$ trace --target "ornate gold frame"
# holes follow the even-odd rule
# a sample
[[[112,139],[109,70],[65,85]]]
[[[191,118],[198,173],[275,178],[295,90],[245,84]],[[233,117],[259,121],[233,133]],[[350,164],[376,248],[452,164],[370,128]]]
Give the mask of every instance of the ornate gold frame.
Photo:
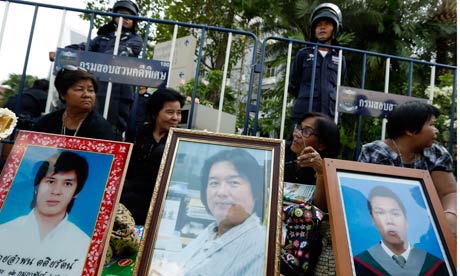
[[[265,181],[266,185],[264,198],[265,198],[263,222],[267,229],[266,244],[265,275],[279,275],[279,261],[281,225],[282,190],[284,155],[284,141],[276,139],[233,135],[183,129],[171,129],[168,136],[168,141],[166,145],[159,171],[152,198],[139,251],[133,273],[136,275],[148,275],[149,269],[155,248],[155,244],[159,235],[159,228],[165,206],[166,195],[171,192],[171,188],[170,184],[173,171],[178,161],[178,150],[181,144],[187,142],[201,149],[210,149],[230,147],[239,148],[244,148],[248,150],[259,150],[268,154],[272,159],[261,160],[269,165],[264,168],[271,170],[266,175]],[[193,156],[203,160],[207,158],[205,152],[201,151],[199,155]]]

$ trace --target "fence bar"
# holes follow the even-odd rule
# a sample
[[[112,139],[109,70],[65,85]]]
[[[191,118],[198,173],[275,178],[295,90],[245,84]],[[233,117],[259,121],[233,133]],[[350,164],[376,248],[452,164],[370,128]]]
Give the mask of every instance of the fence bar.
[[[103,116],[106,120],[107,118],[112,90],[112,81],[108,81],[107,89],[105,101],[103,113]],[[114,46],[113,55],[117,56],[120,41],[121,33],[122,28],[123,24],[118,24],[116,34],[115,44]],[[123,22],[123,18],[121,15],[119,18],[119,22]],[[88,48],[87,46],[86,49]]]
[[[281,126],[279,138],[282,139],[284,138],[285,121],[286,113],[287,99],[288,93],[289,79],[291,62],[292,50],[292,42],[289,42],[288,47],[287,61],[286,68],[286,73],[284,89],[283,97],[283,101],[281,117]]]
[[[243,133],[241,134],[248,135],[249,129],[249,114],[253,109],[258,115],[258,107],[252,105],[251,103],[253,88],[254,76],[256,72],[256,68],[257,64],[256,63],[258,47],[258,42],[257,38],[255,38],[253,46],[253,52],[251,64],[250,77],[248,85],[248,90],[247,99],[246,110],[244,120]]]
[[[221,118],[222,113],[224,96],[226,83],[227,77],[228,66],[230,53],[231,52],[232,38],[232,34],[230,31],[228,38],[226,53],[224,67],[222,82],[221,87],[221,91],[219,100],[218,117],[217,121],[216,132],[220,132]]]
[[[8,15],[10,2],[6,2],[5,11],[4,9],[2,24],[0,30],[0,50],[1,52],[3,37]]]
[[[88,32],[87,39],[85,47],[85,52],[87,52],[89,51],[89,47],[91,40],[93,25],[94,27],[95,14],[96,13],[92,12],[90,18],[90,24]]]
[[[314,90],[316,82],[316,70],[318,51],[318,45],[315,45],[314,50],[314,57],[312,67],[313,68],[312,71],[310,86],[309,96],[308,111],[311,112],[312,112],[313,108],[313,98]]]
[[[384,93],[387,94],[389,93],[389,87],[390,73],[390,69],[391,59],[389,58],[386,59],[385,76]],[[382,123],[381,140],[383,140],[385,139],[386,129],[387,119],[385,118],[383,118]]]
[[[409,63],[409,68],[408,85],[408,90],[407,94],[408,96],[412,96],[412,84],[413,68],[413,63],[411,60]]]
[[[358,115],[358,122],[356,138],[355,158],[356,161],[361,151],[361,141],[362,121],[362,116],[360,115]],[[366,67],[367,59],[367,54],[363,54],[362,67],[361,86],[362,89],[366,88],[365,87]]]
[[[429,97],[430,103],[433,103],[434,96],[435,78],[436,67],[435,66],[431,66],[430,84],[430,90]]]
[[[337,76],[336,99],[334,117],[334,121],[337,125],[338,123],[338,107],[339,91],[341,83],[342,67],[342,61],[343,51],[341,50],[339,50],[339,54],[338,59],[339,57]]]
[[[49,80],[50,85],[49,85],[46,104],[45,109],[45,113],[49,113],[51,108],[51,104],[53,97],[53,93],[55,90],[53,87],[55,77],[53,73],[55,61],[53,60],[51,63],[50,67]],[[57,42],[56,48],[58,48],[62,46],[62,39],[65,27],[65,23],[67,14],[67,10],[65,9],[64,9],[62,14],[61,21],[61,25]]]
[[[174,55],[176,43],[178,30],[178,26],[176,23],[174,26],[173,35],[171,43],[171,47],[169,59],[170,65],[169,65],[167,82],[166,87],[169,87],[170,81],[170,77],[172,69],[174,59]]]
[[[202,28],[201,31],[201,35],[200,46],[197,59],[196,71],[195,72],[194,86],[192,94],[191,107],[190,106],[189,118],[187,124],[187,128],[190,129],[192,128],[193,115],[194,111],[195,104],[196,92],[199,80],[202,54],[202,50],[203,50],[206,37],[206,28]]]
[[[35,28],[36,20],[38,12],[38,5],[35,5],[35,8],[31,26],[31,32],[30,30],[28,45],[26,55],[24,62],[23,70],[19,86],[15,107],[15,113],[18,115],[21,109],[22,95],[24,88],[26,78],[27,74],[27,68],[30,52],[31,47],[33,39],[33,36]]]

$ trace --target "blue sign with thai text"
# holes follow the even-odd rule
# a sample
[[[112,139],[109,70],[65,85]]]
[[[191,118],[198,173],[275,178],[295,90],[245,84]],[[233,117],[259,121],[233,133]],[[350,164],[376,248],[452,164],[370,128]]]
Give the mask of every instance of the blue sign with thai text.
[[[115,56],[102,53],[75,50],[64,48],[58,48],[56,55],[56,60],[54,68],[54,74],[67,65],[71,65],[83,68],[95,75],[98,80],[103,81],[110,81],[114,83],[119,83],[161,88],[166,87],[170,63],[166,61],[150,60],[124,56]]]
[[[411,101],[421,101],[429,104],[429,99],[424,99],[400,95],[368,90],[349,87],[341,86],[339,90],[338,105],[338,112],[355,114],[360,115],[383,118],[386,118],[397,105],[400,104]]]

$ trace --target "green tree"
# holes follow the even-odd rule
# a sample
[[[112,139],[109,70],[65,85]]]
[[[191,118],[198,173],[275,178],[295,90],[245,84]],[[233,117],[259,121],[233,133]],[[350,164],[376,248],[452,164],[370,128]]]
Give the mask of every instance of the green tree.
[[[1,102],[1,106],[4,106],[8,100],[9,97],[18,93],[19,88],[22,75],[20,74],[9,74],[9,76],[7,80],[2,82],[3,85],[8,85],[12,88],[11,89],[7,89]],[[26,75],[24,86],[24,90],[25,89],[32,87],[34,81],[38,79],[38,77],[30,75]]]
[[[430,60],[435,59],[439,62],[447,64],[455,64],[456,56],[456,1],[452,0],[431,1],[427,0],[372,0],[356,1],[333,1],[341,8],[343,15],[343,28],[338,40],[342,46],[392,55]],[[255,33],[260,41],[268,35],[308,40],[310,36],[309,20],[311,12],[322,1],[314,0],[287,0],[271,1],[252,0],[222,1],[164,0],[154,2],[145,0],[138,2],[143,10],[140,14],[176,21],[244,30]],[[207,76],[207,71],[218,70],[222,71],[227,41],[227,34],[208,30],[204,47],[200,76]],[[284,83],[284,77],[281,77],[276,88],[264,90],[260,108],[268,117],[260,121],[261,133],[273,133],[277,127]],[[368,56],[366,62],[366,75],[365,88],[383,92],[385,68],[385,59]],[[390,89],[390,93],[406,94],[408,90],[408,77],[409,67],[407,62],[399,62],[392,60]],[[346,86],[361,87],[362,56],[347,52],[346,54],[348,69]],[[424,92],[429,82],[429,71],[426,66],[413,66],[412,96],[424,97]],[[283,74],[285,59],[287,52],[286,43],[273,43],[267,50],[267,61],[280,64],[279,74]],[[238,61],[245,58],[244,51],[252,41],[243,37],[234,37],[229,72]],[[362,138],[363,142],[377,139],[381,124],[379,119],[363,118],[365,132]],[[355,141],[355,129],[357,122],[356,116],[343,115],[342,125],[344,141]],[[150,38],[151,45],[158,41],[165,41],[172,38],[172,25],[155,24],[155,31]],[[180,27],[178,37],[192,34],[199,38],[200,30]],[[246,101],[244,88],[243,91],[235,91],[236,106]],[[107,0],[90,0],[87,7],[91,9],[104,3],[107,8]],[[208,89],[205,98],[215,100],[219,89]],[[352,152],[355,146],[347,142],[348,151]],[[293,53],[301,46],[295,46]],[[258,84],[256,76],[254,85]]]
[[[406,1],[392,0],[388,1],[374,0],[372,1],[345,1],[337,2],[343,13],[343,28],[341,34],[338,38],[339,43],[343,46],[392,55],[430,60],[434,57],[447,57],[441,63],[455,64],[456,51],[455,44],[456,31],[453,27],[456,21],[455,12],[455,1],[450,0],[438,1]],[[312,10],[318,5],[320,1],[298,0],[291,0],[278,3],[282,12],[280,21],[285,31],[281,33],[291,38],[309,40],[310,36],[309,20]],[[385,72],[385,59],[369,56],[367,58],[365,88],[378,91],[383,91]],[[352,115],[343,114],[341,126],[341,140],[344,145],[345,159],[352,159],[356,145],[356,135],[355,131],[358,124],[357,117]],[[407,82],[409,67],[407,62],[398,62],[392,59],[390,92],[405,95],[409,89]],[[354,87],[361,87],[361,73],[362,55],[344,52],[347,59],[348,75],[345,84]],[[423,93],[429,83],[430,70],[425,66],[413,66],[412,96],[425,97]],[[361,134],[363,143],[380,138],[381,120],[363,116],[363,129],[367,130]],[[284,64],[287,50],[283,43],[277,43],[268,50],[266,59]],[[264,98],[261,102],[261,108],[268,107],[271,99],[280,98],[283,91],[282,87],[277,86],[272,92],[264,91],[264,95],[270,95],[270,99]],[[263,119],[259,126],[273,128],[267,121],[276,121],[280,116],[279,110],[275,108],[270,110],[273,116]],[[284,86],[284,77],[279,84]]]
[[[207,105],[217,109],[219,105],[219,98],[209,98],[208,95],[212,95],[220,93],[221,85],[223,76],[223,72],[218,70],[211,70],[204,76],[198,84],[197,90],[196,97],[199,100],[200,104]],[[225,89],[224,100],[227,104],[223,105],[223,111],[232,114],[234,114],[237,109],[235,106],[235,97],[233,91],[228,85]],[[191,79],[185,84],[179,87],[179,91],[185,95],[191,97],[193,92],[194,83],[194,79]]]
[[[233,29],[244,30],[260,34],[261,28],[260,22],[272,22],[276,19],[272,11],[276,9],[277,2],[272,0],[266,1],[257,0],[249,1],[232,1],[231,5],[226,1],[185,0],[183,1],[171,1],[171,4],[165,8],[165,19],[183,22]],[[207,30],[201,63],[201,74],[211,70],[223,70],[225,59],[228,36],[229,33],[211,30]],[[245,58],[245,53],[246,45],[255,42],[245,36],[235,35],[232,43],[228,71],[230,72],[235,64],[240,60]],[[159,40],[166,40],[171,38],[172,28],[166,25],[158,25],[158,34]],[[201,38],[201,30],[185,28],[179,28],[178,37],[192,34],[199,39]],[[207,96],[212,99],[217,98],[217,94],[212,94]],[[209,91],[214,93],[217,91]],[[263,18],[263,20],[257,20]]]

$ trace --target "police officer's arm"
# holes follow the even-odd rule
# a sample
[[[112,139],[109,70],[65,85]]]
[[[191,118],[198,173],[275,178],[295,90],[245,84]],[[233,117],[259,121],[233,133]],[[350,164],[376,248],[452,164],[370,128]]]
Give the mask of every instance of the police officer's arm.
[[[68,48],[76,50],[85,50],[85,43],[82,43],[78,44],[73,44],[65,46],[65,48]],[[56,56],[56,52],[54,51],[50,51],[49,54],[49,59],[50,61],[54,61]]]
[[[289,93],[295,97],[297,97],[299,85],[301,77],[302,71],[302,64],[301,53],[301,49],[296,55],[295,59],[291,67],[291,69],[289,79],[289,90],[288,88]]]
[[[132,53],[132,55],[136,57],[139,56],[140,52],[142,48],[143,42],[140,36],[138,35],[133,35],[132,37],[128,39],[127,44],[130,49],[131,49]]]
[[[79,44],[74,44],[68,45],[64,48],[68,48],[76,50],[81,50],[81,51],[85,50],[86,46],[86,44],[87,43],[83,42]]]

